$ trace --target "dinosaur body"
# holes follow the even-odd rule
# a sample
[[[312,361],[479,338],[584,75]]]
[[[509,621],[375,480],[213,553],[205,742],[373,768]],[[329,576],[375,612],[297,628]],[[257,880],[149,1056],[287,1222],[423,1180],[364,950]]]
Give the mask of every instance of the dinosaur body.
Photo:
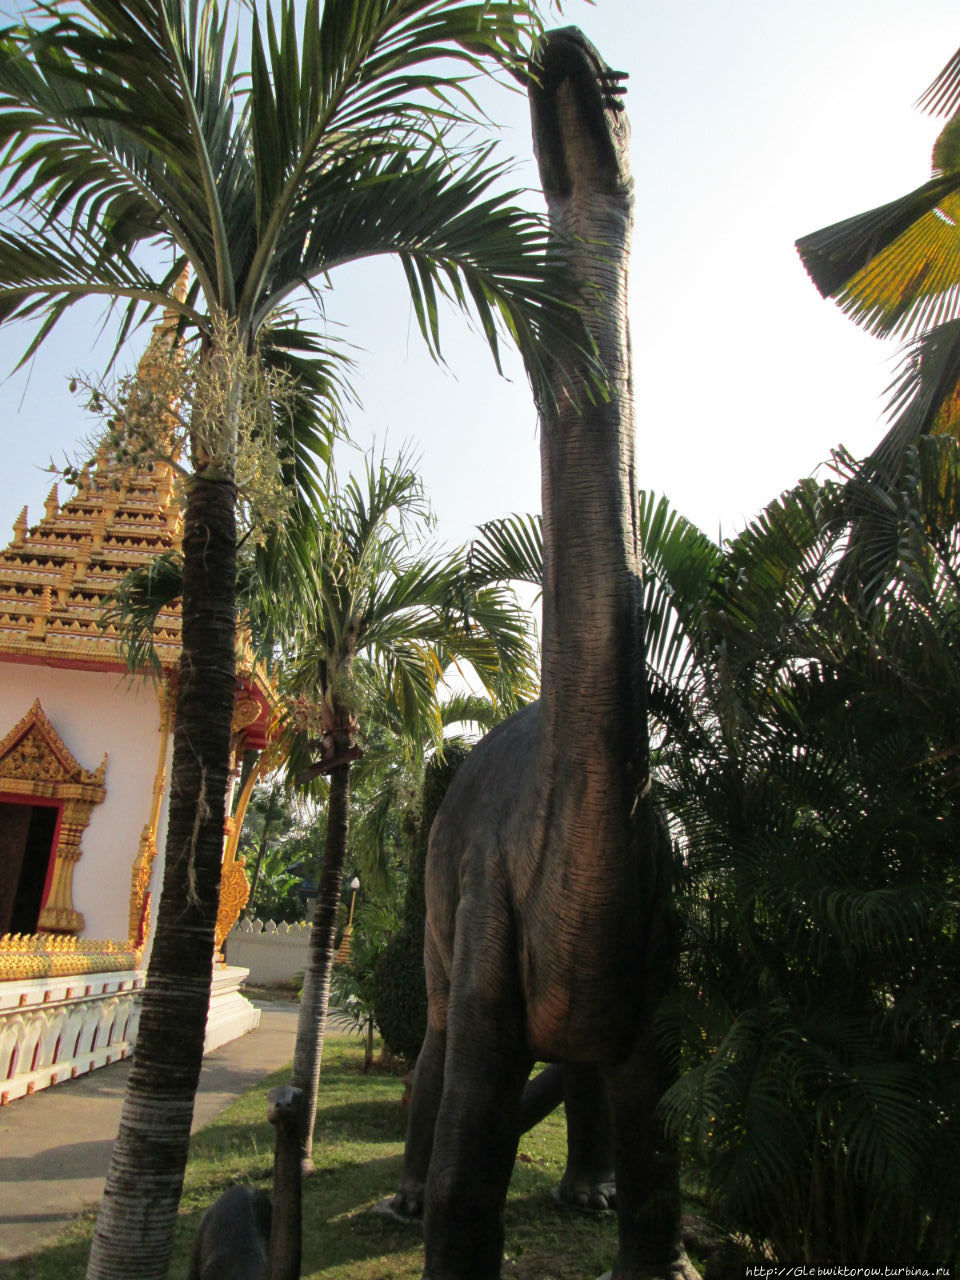
[[[669,967],[670,905],[668,865],[647,794],[648,760],[630,354],[627,324],[627,271],[633,202],[626,123],[618,80],[578,30],[569,27],[544,37],[530,91],[535,148],[555,238],[568,260],[570,300],[583,310],[606,374],[609,398],[592,403],[585,369],[557,370],[540,418],[544,533],[543,662],[540,700],[489,733],[460,768],[434,823],[427,862],[425,954],[429,1024],[415,1075],[403,1181],[395,1206],[408,1212],[423,1197],[426,1251],[424,1280],[495,1280],[500,1275],[504,1202],[523,1116],[520,1096],[534,1060],[599,1066],[611,1107],[620,1235],[616,1280],[683,1273],[676,1160],[664,1149],[654,1113],[663,1083],[650,1033],[650,1017]]]
[[[299,1089],[286,1086],[270,1090],[267,1116],[276,1129],[273,1182],[273,1201],[263,1192],[246,1185],[231,1187],[205,1212],[193,1242],[188,1280],[299,1280],[301,1263],[301,1176],[299,1122],[302,1095]]]
[[[188,1280],[265,1280],[268,1275],[269,1243],[272,1219],[270,1198],[263,1192],[248,1185],[238,1185],[229,1188],[206,1210],[194,1239]]]

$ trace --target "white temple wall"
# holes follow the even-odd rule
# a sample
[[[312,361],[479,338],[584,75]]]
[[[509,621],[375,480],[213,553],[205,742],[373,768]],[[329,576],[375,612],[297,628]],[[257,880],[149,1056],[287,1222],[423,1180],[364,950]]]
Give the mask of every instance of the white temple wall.
[[[88,771],[98,768],[106,751],[108,758],[105,780],[106,799],[95,807],[82,840],[82,854],[73,876],[73,904],[85,917],[84,937],[121,940],[128,937],[132,867],[138,850],[141,833],[149,821],[160,743],[160,713],[156,685],[148,678],[5,662],[0,664],[0,737],[25,715],[37,697],[51,723],[79,763]],[[153,868],[151,918],[155,920],[162,874],[162,861],[166,822],[166,802],[164,798],[157,840],[159,853]],[[172,742],[168,744],[167,777]]]

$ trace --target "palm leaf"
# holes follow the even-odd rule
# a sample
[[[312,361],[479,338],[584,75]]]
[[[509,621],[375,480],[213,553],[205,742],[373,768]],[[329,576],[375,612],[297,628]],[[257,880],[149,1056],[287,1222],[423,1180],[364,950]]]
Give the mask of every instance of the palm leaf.
[[[467,550],[467,572],[471,583],[482,585],[498,582],[523,582],[541,589],[543,572],[542,518],[538,515],[513,515],[483,524]]]
[[[929,87],[924,92],[917,105],[933,114],[954,116],[960,107],[960,49],[951,58]]]
[[[687,665],[693,660],[701,618],[701,609],[721,561],[720,551],[703,533],[674,510],[663,497],[659,501],[651,491],[640,491],[639,519],[644,571],[644,620],[647,661],[662,681],[674,688],[680,685]]]
[[[179,552],[167,552],[153,558],[147,565],[128,574],[118,585],[102,611],[102,624],[105,628],[114,627],[119,634],[128,669],[135,672],[150,671],[159,676],[162,670],[154,645],[154,632],[162,611],[171,607],[181,597],[183,581],[183,561]]]
[[[940,321],[956,302],[957,281],[960,276],[960,251],[956,229],[960,211],[960,170],[936,176],[908,196],[798,239],[797,247],[806,269],[823,297],[837,297],[843,310],[871,332],[879,334],[904,333]]]

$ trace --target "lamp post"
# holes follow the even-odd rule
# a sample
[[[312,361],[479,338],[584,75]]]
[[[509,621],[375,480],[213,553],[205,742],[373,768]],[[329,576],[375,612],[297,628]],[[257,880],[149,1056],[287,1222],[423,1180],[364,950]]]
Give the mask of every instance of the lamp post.
[[[347,923],[335,958],[334,963],[348,963],[350,959],[352,932],[352,924],[356,899],[360,884],[359,878],[355,875],[350,883],[351,897]]]

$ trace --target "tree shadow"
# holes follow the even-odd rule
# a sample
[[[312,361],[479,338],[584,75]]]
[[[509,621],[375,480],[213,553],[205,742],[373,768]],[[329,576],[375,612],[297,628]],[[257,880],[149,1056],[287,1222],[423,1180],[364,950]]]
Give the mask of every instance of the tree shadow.
[[[45,1243],[37,1253],[25,1255],[13,1260],[0,1261],[0,1272],[6,1280],[65,1280],[75,1277],[79,1280],[84,1276],[90,1245],[90,1233],[80,1231],[77,1226],[71,1226],[69,1234],[52,1245]],[[73,1223],[88,1223],[91,1231],[95,1211],[91,1210],[74,1218]]]
[[[406,1114],[395,1100],[363,1101],[340,1105],[329,1106],[318,1109],[315,1132],[315,1143],[323,1133],[336,1133],[341,1141],[348,1140],[402,1142],[405,1136]]]
[[[108,1167],[113,1143],[112,1139],[94,1140],[58,1146],[55,1151],[55,1156],[44,1160],[41,1171],[36,1155],[26,1156],[8,1155],[0,1159],[0,1182],[15,1182],[41,1179],[45,1181],[84,1179],[103,1175]],[[11,1220],[0,1214],[0,1222]]]

